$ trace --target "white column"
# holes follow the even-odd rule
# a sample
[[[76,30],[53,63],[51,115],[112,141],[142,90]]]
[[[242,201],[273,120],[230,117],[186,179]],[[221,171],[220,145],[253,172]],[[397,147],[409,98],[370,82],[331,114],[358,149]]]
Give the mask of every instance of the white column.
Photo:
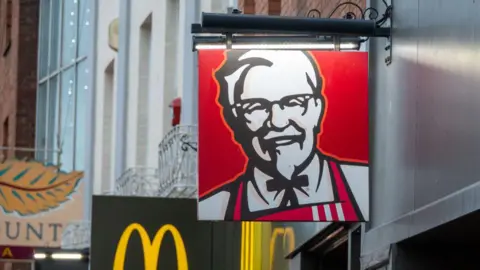
[[[89,74],[88,78],[88,82],[84,82],[90,87],[86,97],[88,101],[86,106],[88,106],[86,119],[88,119],[85,132],[86,137],[85,144],[86,142],[85,161],[85,170],[84,205],[84,216],[86,220],[90,220],[91,216],[91,206],[94,187],[94,157],[94,149],[95,127],[95,84],[96,44],[97,9],[98,5],[94,2],[87,7],[92,11],[89,19],[93,20],[90,24],[91,29],[90,32],[90,40],[87,64],[88,62],[87,70],[77,70],[77,72],[85,72]],[[83,24],[87,22],[79,22]]]
[[[129,71],[130,33],[130,18],[131,0],[120,0],[120,12],[119,39],[118,62],[118,73],[115,114],[115,119],[116,123],[115,128],[115,171],[114,178],[117,180],[126,169],[126,133],[128,88]]]
[[[183,49],[185,44],[188,40],[185,35],[186,32],[188,32],[187,25],[187,20],[186,16],[187,10],[191,8],[185,0],[179,0],[178,23],[177,42],[177,46],[176,67],[177,67],[176,71],[177,77],[176,75],[177,83],[176,81],[177,89],[177,96],[182,97],[184,93],[184,87],[183,83],[184,79],[184,61],[183,61],[185,53]]]
[[[179,64],[178,74],[180,75],[180,81],[179,85],[182,90],[182,105],[181,120],[182,124],[191,124],[196,123],[196,107],[194,103],[198,101],[195,99],[197,88],[196,90],[197,71],[194,64],[194,52],[192,51],[192,47],[191,24],[195,22],[195,16],[197,12],[197,8],[188,0],[180,0],[180,27],[181,31],[179,31],[179,48],[180,56],[178,60]]]
[[[167,9],[166,11],[167,1],[158,1],[155,5],[154,12],[152,19],[152,41],[151,62],[150,66],[151,70],[150,80],[149,103],[149,117],[148,121],[149,125],[148,136],[148,148],[147,167],[158,167],[158,145],[163,137],[164,131],[164,123],[163,106],[169,102],[164,100],[164,91],[168,90],[164,88],[165,80],[166,68],[170,68],[166,64],[166,57],[165,53],[166,43],[166,29],[168,24],[166,19]]]

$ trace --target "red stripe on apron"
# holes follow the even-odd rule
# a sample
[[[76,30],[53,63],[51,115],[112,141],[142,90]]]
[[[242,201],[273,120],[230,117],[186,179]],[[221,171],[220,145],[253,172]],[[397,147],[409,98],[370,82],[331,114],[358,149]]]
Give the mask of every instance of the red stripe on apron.
[[[317,206],[319,217],[319,221],[326,221],[326,216],[325,212],[324,205],[321,205]]]
[[[330,205],[329,203],[329,206],[332,218],[332,221],[338,221],[339,219],[335,203],[331,203]]]
[[[358,218],[353,207],[351,200],[347,192],[345,184],[341,175],[340,168],[339,170],[338,164],[332,161],[329,162],[333,175],[336,184],[339,197],[339,199],[344,202],[342,203],[345,220],[346,221],[356,221],[359,219]],[[332,219],[333,217],[333,210],[332,212]],[[336,210],[335,208],[335,213],[337,213]],[[338,220],[338,216],[337,214],[337,218]]]
[[[241,220],[241,206],[243,186],[243,182],[241,182],[239,186],[239,187],[235,204],[234,215],[234,220]]]

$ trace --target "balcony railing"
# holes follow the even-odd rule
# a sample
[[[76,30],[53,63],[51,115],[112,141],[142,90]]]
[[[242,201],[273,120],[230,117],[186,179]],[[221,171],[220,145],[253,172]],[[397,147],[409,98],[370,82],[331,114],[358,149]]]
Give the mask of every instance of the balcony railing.
[[[133,167],[135,168],[130,168],[124,172],[116,182],[115,192],[114,194],[118,196],[131,196],[152,197],[156,197],[160,196],[159,191],[160,182],[158,170],[157,168],[139,167]]]
[[[90,221],[83,220],[81,221],[77,221],[68,223],[68,224],[64,229],[62,234],[62,238],[61,245],[62,249],[82,249],[90,247],[90,239],[91,225]]]
[[[190,198],[196,196],[197,186],[197,130],[197,126],[193,125],[180,125],[175,127],[164,137],[159,146],[159,158],[160,196],[165,197],[185,197]]]
[[[195,197],[197,189],[197,127],[193,125],[181,125],[173,128],[164,138],[159,145],[159,159],[158,168],[152,168],[138,167],[130,168],[121,175],[117,180],[114,194],[118,196],[133,196],[156,197]]]

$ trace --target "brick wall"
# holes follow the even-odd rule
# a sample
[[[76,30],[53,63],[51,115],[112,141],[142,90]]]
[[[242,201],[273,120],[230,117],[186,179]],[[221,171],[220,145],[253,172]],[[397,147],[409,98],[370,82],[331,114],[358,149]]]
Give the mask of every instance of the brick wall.
[[[309,10],[316,9],[320,11],[322,17],[327,17],[334,10],[337,5],[347,1],[343,0],[239,0],[239,9],[243,11],[246,14],[276,15],[293,16],[306,16]],[[331,17],[341,18],[348,12],[354,12],[359,18],[360,14],[359,10],[352,5],[342,5]],[[352,2],[357,3],[360,7],[365,8],[366,4],[366,0],[352,0]]]
[[[0,5],[0,145],[6,143],[10,146],[33,148],[35,144],[35,122],[37,71],[37,47],[39,0],[1,0]],[[25,152],[0,151],[4,155],[20,158],[33,156]]]

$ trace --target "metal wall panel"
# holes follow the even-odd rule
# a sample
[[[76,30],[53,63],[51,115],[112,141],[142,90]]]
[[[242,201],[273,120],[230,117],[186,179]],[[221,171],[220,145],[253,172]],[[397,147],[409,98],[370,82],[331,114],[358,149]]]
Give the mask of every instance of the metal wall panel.
[[[364,242],[362,253],[368,253],[446,222],[479,207],[480,189],[472,185],[478,182],[477,162],[480,158],[480,127],[478,120],[480,113],[480,89],[477,84],[480,67],[480,19],[477,15],[480,11],[480,0],[395,0],[393,15],[393,63],[389,66],[384,65],[385,39],[374,39],[370,40],[371,116],[373,121],[371,146],[372,180],[371,223]],[[370,0],[373,7],[383,7],[382,0]]]
[[[420,207],[478,181],[478,167],[477,163],[480,159],[480,127],[477,122],[480,114],[480,90],[478,86],[480,66],[479,42],[480,26],[478,15],[480,11],[480,3],[472,0],[421,0],[419,4],[419,25],[417,30],[418,44],[418,60],[419,74],[417,95],[417,127],[416,136],[417,153],[415,185],[415,208]]]
[[[384,49],[385,39],[371,39],[370,44],[370,101],[374,126],[373,131],[372,146],[372,204],[372,227],[376,227],[401,215],[413,210],[415,158],[415,136],[416,122],[415,97],[418,72],[416,63],[417,49],[417,40],[411,36],[410,30],[415,29],[418,19],[418,15],[413,7],[417,7],[417,0],[402,0],[400,4],[395,3],[394,14],[395,18],[394,41],[393,45],[394,61],[390,66],[386,67],[384,62],[385,54]],[[372,0],[372,5],[376,2],[382,2]]]

